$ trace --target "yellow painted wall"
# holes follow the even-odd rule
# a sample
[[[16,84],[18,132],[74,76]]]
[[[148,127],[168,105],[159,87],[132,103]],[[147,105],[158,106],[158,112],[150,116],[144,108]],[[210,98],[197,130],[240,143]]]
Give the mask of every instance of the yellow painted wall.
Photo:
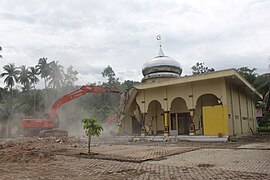
[[[164,108],[163,104],[164,98],[165,87],[160,87],[162,88],[157,88],[149,89],[145,90],[145,100],[146,112],[148,108],[150,103],[155,100],[159,101],[162,107]]]
[[[247,119],[243,119],[242,122],[243,130],[243,134],[247,134],[250,133],[249,127],[248,124],[248,120]]]
[[[192,109],[193,105],[192,104],[192,99],[188,96],[192,94],[191,86],[190,83],[185,83],[187,84],[176,85],[168,86],[167,89],[168,108],[171,109],[171,107],[173,100],[178,97],[179,97],[186,101],[185,102],[188,109]]]
[[[204,131],[204,135],[218,136],[218,133],[222,133],[224,135],[228,135],[228,129],[227,112],[227,108],[226,106],[218,105],[216,106],[207,106],[203,107],[203,113]]]
[[[200,128],[199,127],[199,122],[201,118],[202,110],[200,102],[197,102],[201,95],[206,94],[212,94],[222,101],[222,105],[227,107],[226,110],[227,126],[228,130],[227,134],[239,136],[251,133],[250,128],[252,128],[254,133],[256,129],[254,108],[255,106],[251,96],[239,86],[235,84],[232,84],[230,80],[225,81],[222,77],[218,79],[212,79],[205,81],[200,81],[190,82],[161,87],[147,89],[145,90],[139,90],[135,100],[140,107],[141,111],[149,114],[147,118],[149,118],[152,110],[148,111],[149,105],[154,99],[160,102],[163,111],[170,111],[171,114],[175,111],[179,111],[179,107],[177,110],[177,106],[183,106],[181,105],[172,105],[173,100],[178,97],[182,98],[185,101],[186,105],[185,109],[189,110],[191,109],[195,109],[195,113],[193,119],[196,129]],[[164,127],[164,123],[162,117],[161,117],[157,124],[153,125],[158,128],[153,129],[155,132],[160,129],[161,131]],[[202,133],[202,131],[197,131],[198,134]],[[210,100],[209,98],[209,104],[211,104]],[[248,107],[246,102],[248,101]]]
[[[254,127],[254,132],[257,132],[257,126],[258,126],[256,118],[255,107],[255,102],[251,100],[253,104],[252,109],[253,113]]]
[[[246,96],[241,90],[240,96],[241,104],[242,123],[243,133],[243,134],[247,134],[251,131],[249,129],[248,114],[248,110],[246,102],[247,101]]]
[[[240,91],[241,106],[242,117],[247,117],[247,113],[246,98],[246,93],[245,95],[243,91]]]
[[[195,125],[195,128],[200,130],[198,130],[197,129],[196,134],[203,134],[201,122],[202,116],[202,107],[207,106],[211,106],[216,105],[218,104],[218,100],[216,96],[212,94],[204,94],[197,99],[196,104],[195,112],[193,117],[193,121]]]
[[[232,96],[234,111],[233,109],[234,113],[234,123],[235,135],[237,136],[241,136],[241,128],[240,115],[239,106],[238,93],[238,89],[237,91],[236,87],[232,87]]]
[[[228,120],[228,133],[229,135],[233,135],[233,122],[232,115],[233,117],[232,111],[232,107],[233,105],[231,103],[231,99],[230,94],[231,96],[230,92],[231,94],[230,90],[230,86],[227,82],[226,84],[226,88],[227,98],[227,104]]]
[[[223,105],[227,104],[226,94],[225,83],[223,79],[212,79],[206,81],[196,82],[181,84],[177,84],[169,86],[164,87],[152,88],[144,90],[140,90],[137,95],[136,98],[137,103],[142,111],[143,112],[147,112],[149,104],[151,101],[156,100],[160,102],[164,111],[168,111],[170,110],[172,101],[176,98],[179,97],[185,100],[188,109],[195,109],[196,102],[199,97],[204,94],[214,94],[214,95],[222,100]],[[163,100],[166,99],[168,100]]]
[[[142,113],[147,112],[146,109],[145,100],[144,96],[145,98],[144,91],[145,90],[141,90],[139,91],[138,92],[136,98],[136,102],[139,106]]]
[[[218,98],[222,100],[223,105],[226,105],[227,101],[226,96],[226,88],[224,79],[212,79],[207,81],[197,82],[191,82],[193,83],[188,82],[184,84],[177,84],[169,86],[164,87],[152,88],[144,90],[139,91],[136,97],[136,102],[140,107],[141,111],[147,113],[146,119],[146,123],[152,125],[153,129],[152,129],[154,133],[160,130],[164,130],[164,123],[162,117],[160,120],[151,122],[153,118],[152,111],[149,107],[149,105],[152,101],[157,100],[161,105],[163,111],[170,111],[170,113],[177,112],[187,112],[191,109],[196,109],[194,118],[195,128],[198,129],[201,127],[201,130],[197,131],[198,134],[202,134],[202,128],[200,124],[201,114],[201,107],[196,106],[196,103],[199,97],[205,94],[212,94]],[[184,103],[178,104],[173,105],[173,101],[177,98],[181,98]],[[210,99],[206,99],[204,104],[211,105],[216,105],[216,103],[213,104],[211,98]],[[186,104],[185,107],[182,107],[182,104]]]
[[[197,100],[201,95],[206,94],[212,94],[221,99],[223,103],[223,105],[226,105],[226,97],[222,97],[223,93],[223,91],[226,91],[226,89],[223,90],[223,83],[225,83],[223,79],[211,79],[211,80],[195,82],[192,83],[193,87],[193,94],[194,102],[196,103]]]
[[[170,110],[170,113],[178,113],[189,112],[185,101],[183,100],[185,99],[180,98],[176,98],[172,103]]]
[[[257,130],[256,126],[257,127],[255,115],[255,104],[249,96],[248,98],[248,102],[250,117],[249,122],[250,128],[254,131],[252,132],[256,132]]]
[[[253,132],[256,132],[256,127],[254,130],[253,127],[253,120],[256,117],[252,118],[252,114],[254,111],[254,107],[255,105],[250,94],[248,94],[242,89],[237,88],[235,85],[230,84],[230,82],[227,82],[226,85],[227,95],[228,119],[228,123],[229,135],[233,135],[233,123],[234,125],[234,132],[236,136],[240,136],[250,134],[251,132],[250,128],[252,128]],[[232,96],[232,101],[231,103],[230,92],[230,88],[231,86]],[[239,109],[239,103],[238,94],[240,97],[240,105],[241,107]],[[243,133],[242,135],[241,131],[241,127],[242,127]],[[241,123],[241,118],[242,116],[242,126]],[[240,109],[241,110],[241,117],[240,115]],[[233,121],[233,116],[234,118],[234,124]],[[232,112],[232,108],[233,106],[233,110]],[[230,118],[229,116],[230,113]]]

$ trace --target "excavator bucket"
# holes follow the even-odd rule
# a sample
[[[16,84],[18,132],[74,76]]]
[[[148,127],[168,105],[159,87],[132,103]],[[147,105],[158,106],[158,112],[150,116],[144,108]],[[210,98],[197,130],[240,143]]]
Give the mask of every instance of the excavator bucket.
[[[39,132],[39,137],[66,137],[68,136],[68,132],[64,130],[60,130],[54,129],[56,130],[43,130]]]

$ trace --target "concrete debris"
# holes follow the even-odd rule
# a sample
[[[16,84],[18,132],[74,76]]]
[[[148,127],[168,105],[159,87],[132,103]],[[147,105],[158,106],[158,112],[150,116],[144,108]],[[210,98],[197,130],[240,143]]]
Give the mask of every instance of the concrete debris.
[[[140,138],[133,138],[133,142],[135,142],[140,141]]]

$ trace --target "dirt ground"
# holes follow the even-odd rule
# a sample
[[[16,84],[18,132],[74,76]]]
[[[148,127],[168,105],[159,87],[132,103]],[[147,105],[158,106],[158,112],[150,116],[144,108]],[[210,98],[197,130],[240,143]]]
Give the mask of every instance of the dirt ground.
[[[87,137],[49,138],[29,138],[21,137],[9,139],[0,139],[0,179],[270,179],[268,168],[270,169],[270,149],[268,145],[263,151],[264,155],[261,160],[256,161],[255,163],[260,163],[260,169],[264,169],[264,171],[251,171],[245,167],[238,169],[218,167],[211,168],[215,165],[204,163],[204,159],[200,164],[196,164],[191,160],[185,164],[185,157],[177,157],[180,155],[186,155],[186,157],[191,158],[188,154],[199,152],[202,153],[215,152],[210,149],[216,149],[216,151],[236,149],[245,145],[257,143],[270,145],[270,133],[261,133],[255,135],[241,138],[233,142],[196,142],[182,141],[174,139],[173,140],[158,142],[145,141],[134,137],[106,137],[94,138],[91,147],[93,154],[87,155]],[[246,161],[240,165],[249,167],[251,164]],[[256,155],[258,148],[249,150]],[[181,163],[172,161],[177,158],[181,158]],[[173,159],[164,163],[166,159]],[[224,157],[224,161],[229,158]]]

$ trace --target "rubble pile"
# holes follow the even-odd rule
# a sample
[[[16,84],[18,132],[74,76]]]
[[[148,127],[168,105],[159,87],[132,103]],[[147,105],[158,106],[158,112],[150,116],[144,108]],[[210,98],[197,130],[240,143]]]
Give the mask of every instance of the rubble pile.
[[[0,161],[3,162],[45,162],[50,161],[55,159],[55,152],[61,151],[70,147],[74,147],[74,144],[76,144],[75,147],[76,147],[80,146],[81,142],[77,139],[71,139],[64,137],[60,138],[56,138],[50,137],[52,138],[19,138],[3,142],[0,143]]]

